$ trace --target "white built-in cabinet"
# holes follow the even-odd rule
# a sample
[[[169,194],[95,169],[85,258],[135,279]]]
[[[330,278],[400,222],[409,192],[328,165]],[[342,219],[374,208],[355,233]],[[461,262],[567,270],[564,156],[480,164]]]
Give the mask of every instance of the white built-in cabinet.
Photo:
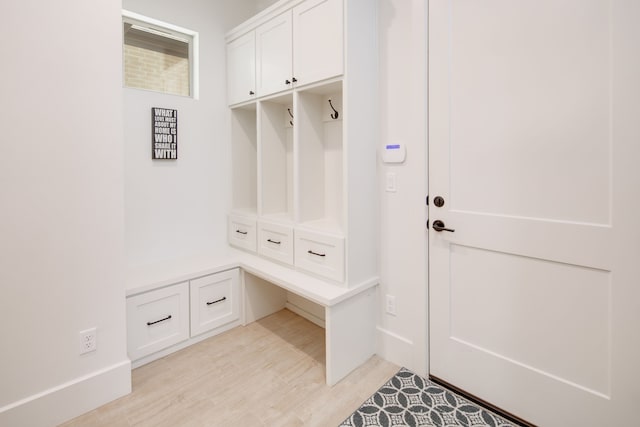
[[[227,44],[227,82],[228,90],[227,94],[229,103],[234,104],[246,101],[254,98],[256,91],[255,47],[255,37],[254,33],[248,33]]]
[[[133,361],[181,342],[189,338],[189,282],[182,282],[164,288],[133,296],[127,298],[127,318],[128,354]]]
[[[292,66],[293,62],[292,51],[292,21],[291,12],[289,11],[272,19],[255,30],[256,43],[257,89],[258,96],[263,96],[292,88]]]
[[[228,52],[233,55],[240,40],[255,40],[255,59],[243,62],[229,56],[229,104],[231,109],[232,207],[229,217],[228,240],[234,246],[260,255],[275,262],[351,287],[376,279],[377,208],[376,193],[376,130],[377,98],[376,17],[375,6],[361,0],[282,0],[227,34]],[[244,68],[252,68],[256,65],[256,97],[240,99],[232,96],[237,84],[235,77],[249,74]]]
[[[306,84],[343,74],[344,36],[343,32],[344,26],[344,9],[342,0],[307,0],[292,9],[293,28],[293,75],[301,86]]]
[[[344,70],[343,16],[344,10],[342,0],[308,0],[279,2],[271,8],[272,12],[259,19],[254,19],[239,28],[246,33],[236,37],[238,31],[232,31],[231,36],[235,38],[228,43],[229,104],[233,105],[250,99],[255,94],[260,97],[266,96],[291,89],[299,85],[303,85],[342,75]],[[255,76],[255,91],[246,80],[250,80],[249,76]],[[249,61],[246,55],[255,54]]]
[[[226,271],[190,280],[190,331],[192,337],[208,332],[240,318],[240,299],[239,273],[238,269]]]
[[[310,301],[324,312],[327,384],[333,385],[375,353],[375,332],[377,271],[376,248],[378,239],[376,186],[377,108],[376,3],[368,0],[281,0],[227,34],[228,102],[230,107],[231,183],[232,195],[228,223],[228,242],[243,251],[229,250],[229,259],[208,254],[136,269],[128,273],[127,311],[128,351],[134,368],[234,327],[251,322],[290,305],[290,295]]]
[[[127,316],[128,354],[135,365],[140,365],[139,361],[149,361],[157,357],[158,353],[177,345],[186,345],[219,332],[223,326],[240,324],[241,314],[240,277],[238,268],[207,275],[167,286],[156,288],[127,297]]]

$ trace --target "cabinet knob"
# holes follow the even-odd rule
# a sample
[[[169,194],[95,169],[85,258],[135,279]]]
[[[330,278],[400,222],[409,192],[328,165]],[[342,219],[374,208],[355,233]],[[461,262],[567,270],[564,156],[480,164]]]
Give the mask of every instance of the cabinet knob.
[[[291,81],[287,79],[286,81],[285,79],[285,84],[288,85],[292,84],[291,83]]]
[[[294,83],[298,82],[297,81],[297,80],[294,76],[292,79],[293,84]]]
[[[254,95],[255,94],[254,91],[249,91],[249,95]]]

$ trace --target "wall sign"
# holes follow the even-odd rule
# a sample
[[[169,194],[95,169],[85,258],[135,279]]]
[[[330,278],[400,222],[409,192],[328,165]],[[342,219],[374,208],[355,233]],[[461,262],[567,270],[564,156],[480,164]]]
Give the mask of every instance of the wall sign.
[[[153,107],[151,112],[152,116],[152,159],[177,159],[177,145],[178,141],[177,124],[177,110],[172,109],[158,108]]]

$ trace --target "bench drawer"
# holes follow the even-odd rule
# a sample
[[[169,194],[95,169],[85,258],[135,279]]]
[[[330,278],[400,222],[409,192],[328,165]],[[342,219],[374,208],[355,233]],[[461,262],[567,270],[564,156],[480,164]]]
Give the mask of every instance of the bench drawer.
[[[176,344],[189,338],[189,292],[188,281],[163,288],[133,296],[127,298],[127,316],[128,350],[129,356],[133,361]]]
[[[191,315],[191,336],[193,337],[239,319],[240,315],[239,270],[235,269],[198,278],[190,281]]]

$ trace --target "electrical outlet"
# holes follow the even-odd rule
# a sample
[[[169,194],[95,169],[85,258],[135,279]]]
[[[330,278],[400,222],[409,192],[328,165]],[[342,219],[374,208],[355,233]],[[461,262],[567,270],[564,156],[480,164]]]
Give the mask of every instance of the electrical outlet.
[[[396,303],[395,296],[390,295],[386,295],[386,313],[396,316]]]
[[[80,332],[80,354],[83,354],[97,350],[97,341],[96,328],[92,328]]]

